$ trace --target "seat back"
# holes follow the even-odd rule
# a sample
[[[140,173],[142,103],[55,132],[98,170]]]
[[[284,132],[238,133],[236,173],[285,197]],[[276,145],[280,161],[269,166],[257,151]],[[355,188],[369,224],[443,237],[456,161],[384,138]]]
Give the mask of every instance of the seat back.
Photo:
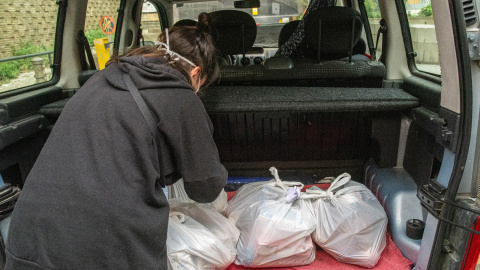
[[[336,7],[324,7],[311,12],[305,19],[305,32],[308,49],[307,57],[319,60],[329,60],[338,59],[353,55],[353,48],[359,40],[363,25],[360,13],[352,8],[334,6]]]
[[[255,21],[251,15],[242,11],[232,10],[222,10],[210,13],[212,20],[211,35],[216,48],[220,51],[223,56],[239,54],[244,54],[253,47],[256,37],[257,29]]]

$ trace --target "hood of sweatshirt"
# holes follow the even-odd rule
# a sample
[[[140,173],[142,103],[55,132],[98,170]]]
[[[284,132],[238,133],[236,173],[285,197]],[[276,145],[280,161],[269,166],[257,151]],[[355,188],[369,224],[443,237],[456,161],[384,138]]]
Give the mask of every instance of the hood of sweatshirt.
[[[104,71],[109,73],[106,79],[110,84],[118,89],[128,91],[128,89],[123,78],[123,74],[129,74],[136,87],[140,90],[167,88],[184,89],[193,91],[192,85],[188,81],[183,74],[169,65],[165,59],[156,57],[131,56],[129,57],[121,57],[118,62],[107,67]]]

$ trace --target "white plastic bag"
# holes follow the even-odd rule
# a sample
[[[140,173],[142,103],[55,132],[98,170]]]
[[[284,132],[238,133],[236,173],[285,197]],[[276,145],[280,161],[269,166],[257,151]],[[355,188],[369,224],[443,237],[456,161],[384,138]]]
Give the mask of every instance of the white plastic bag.
[[[169,267],[173,270],[182,270],[187,269],[191,270],[198,269],[224,269],[230,265],[234,260],[235,256],[230,252],[226,252],[228,249],[214,234],[201,224],[185,214],[178,212],[170,212],[167,239],[167,252],[169,263]]]
[[[189,198],[184,188],[184,184],[183,177],[176,182],[172,185],[170,187],[169,195],[169,199],[178,199],[185,202],[194,202],[193,200]],[[212,206],[220,213],[224,215],[226,214],[226,212],[228,204],[228,198],[227,193],[223,189],[216,200],[211,203],[205,203]]]
[[[362,184],[353,182],[349,182],[350,178],[350,174],[345,173],[335,179],[329,189],[325,191],[315,187],[307,190],[306,193],[310,198],[316,198],[313,202],[313,207],[317,222],[316,229],[312,236],[316,243],[340,262],[359,265],[365,267],[371,268],[376,265],[386,244],[386,235],[387,217],[385,211],[371,191]],[[340,190],[333,192],[340,187]],[[345,188],[341,188],[344,184]]]
[[[240,231],[240,236],[237,246],[237,256],[235,260],[235,264],[253,267],[282,267],[306,265],[314,261],[315,257],[315,246],[310,236],[315,227],[315,221],[311,204],[308,200],[299,199],[289,203],[287,197],[287,187],[282,184],[274,167],[275,186],[268,184],[253,192],[248,192],[249,196],[241,196],[234,198],[238,200],[242,198],[248,201],[241,204],[247,206],[237,219],[236,224]],[[251,186],[259,187],[258,182]],[[241,203],[237,202],[237,207]]]
[[[245,209],[254,203],[269,200],[276,200],[281,197],[285,196],[287,187],[300,186],[304,187],[302,183],[298,182],[281,181],[279,178],[277,169],[273,167],[269,169],[274,177],[275,178],[269,181],[263,181],[246,184],[239,188],[232,199],[228,202],[228,206],[226,214],[229,219],[236,223],[238,219],[245,210]]]
[[[174,200],[170,200],[170,211],[175,212],[180,212],[192,218],[204,226],[216,236],[228,249],[235,258],[237,242],[240,234],[239,229],[234,225],[232,221],[215,210],[212,205],[192,202],[182,202]],[[226,249],[225,252],[229,252]]]

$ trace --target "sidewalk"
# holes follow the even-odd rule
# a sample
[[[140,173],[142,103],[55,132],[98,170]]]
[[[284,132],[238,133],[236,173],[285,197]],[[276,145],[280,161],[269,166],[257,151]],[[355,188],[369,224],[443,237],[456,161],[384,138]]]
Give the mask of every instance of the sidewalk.
[[[22,73],[15,79],[10,80],[9,82],[0,86],[0,93],[3,92],[19,88],[36,84],[35,74],[34,71],[29,71],[31,72],[26,72]],[[48,81],[50,79],[51,69],[49,68],[45,68],[45,74]]]

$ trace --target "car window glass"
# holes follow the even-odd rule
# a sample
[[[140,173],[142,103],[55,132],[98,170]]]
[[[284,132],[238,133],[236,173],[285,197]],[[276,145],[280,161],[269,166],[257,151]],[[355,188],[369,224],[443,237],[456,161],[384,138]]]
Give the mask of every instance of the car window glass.
[[[408,0],[405,5],[408,19],[414,51],[416,55],[415,59],[415,63],[418,70],[438,75],[441,74],[440,69],[438,47],[435,31],[435,25],[430,0]]]
[[[382,52],[382,47],[383,35],[381,32],[379,33],[381,17],[380,8],[379,10],[378,0],[365,0],[364,5],[365,3],[365,8],[368,17],[372,35],[372,37],[374,44],[376,50],[375,53],[377,59],[380,59]]]
[[[84,32],[89,44],[95,64],[97,69],[102,69],[105,67],[105,63],[109,60],[111,55],[113,52],[113,43],[116,29],[117,11],[120,4],[120,0],[113,0],[109,1],[88,1],[85,23]]]
[[[279,34],[283,26],[287,23],[301,18],[308,4],[309,0],[274,0],[272,1],[261,1],[261,6],[258,8],[251,8],[237,9],[252,15],[257,25],[257,34],[254,46],[261,47],[278,47],[278,40]],[[174,4],[174,22],[185,19],[189,19],[198,20],[198,15],[202,12],[211,12],[221,10],[235,10],[233,0],[222,0],[218,1],[214,1]]]
[[[0,55],[0,93],[20,88],[37,84],[51,80],[53,75],[50,66],[53,62],[53,51],[55,35],[56,22],[58,7],[54,1],[33,1],[27,5],[20,1],[0,1],[0,8],[2,12],[0,23],[1,30]]]
[[[145,45],[153,45],[156,40],[161,32],[161,23],[158,11],[155,5],[148,1],[144,1],[142,9],[141,23],[142,33],[144,39]]]

